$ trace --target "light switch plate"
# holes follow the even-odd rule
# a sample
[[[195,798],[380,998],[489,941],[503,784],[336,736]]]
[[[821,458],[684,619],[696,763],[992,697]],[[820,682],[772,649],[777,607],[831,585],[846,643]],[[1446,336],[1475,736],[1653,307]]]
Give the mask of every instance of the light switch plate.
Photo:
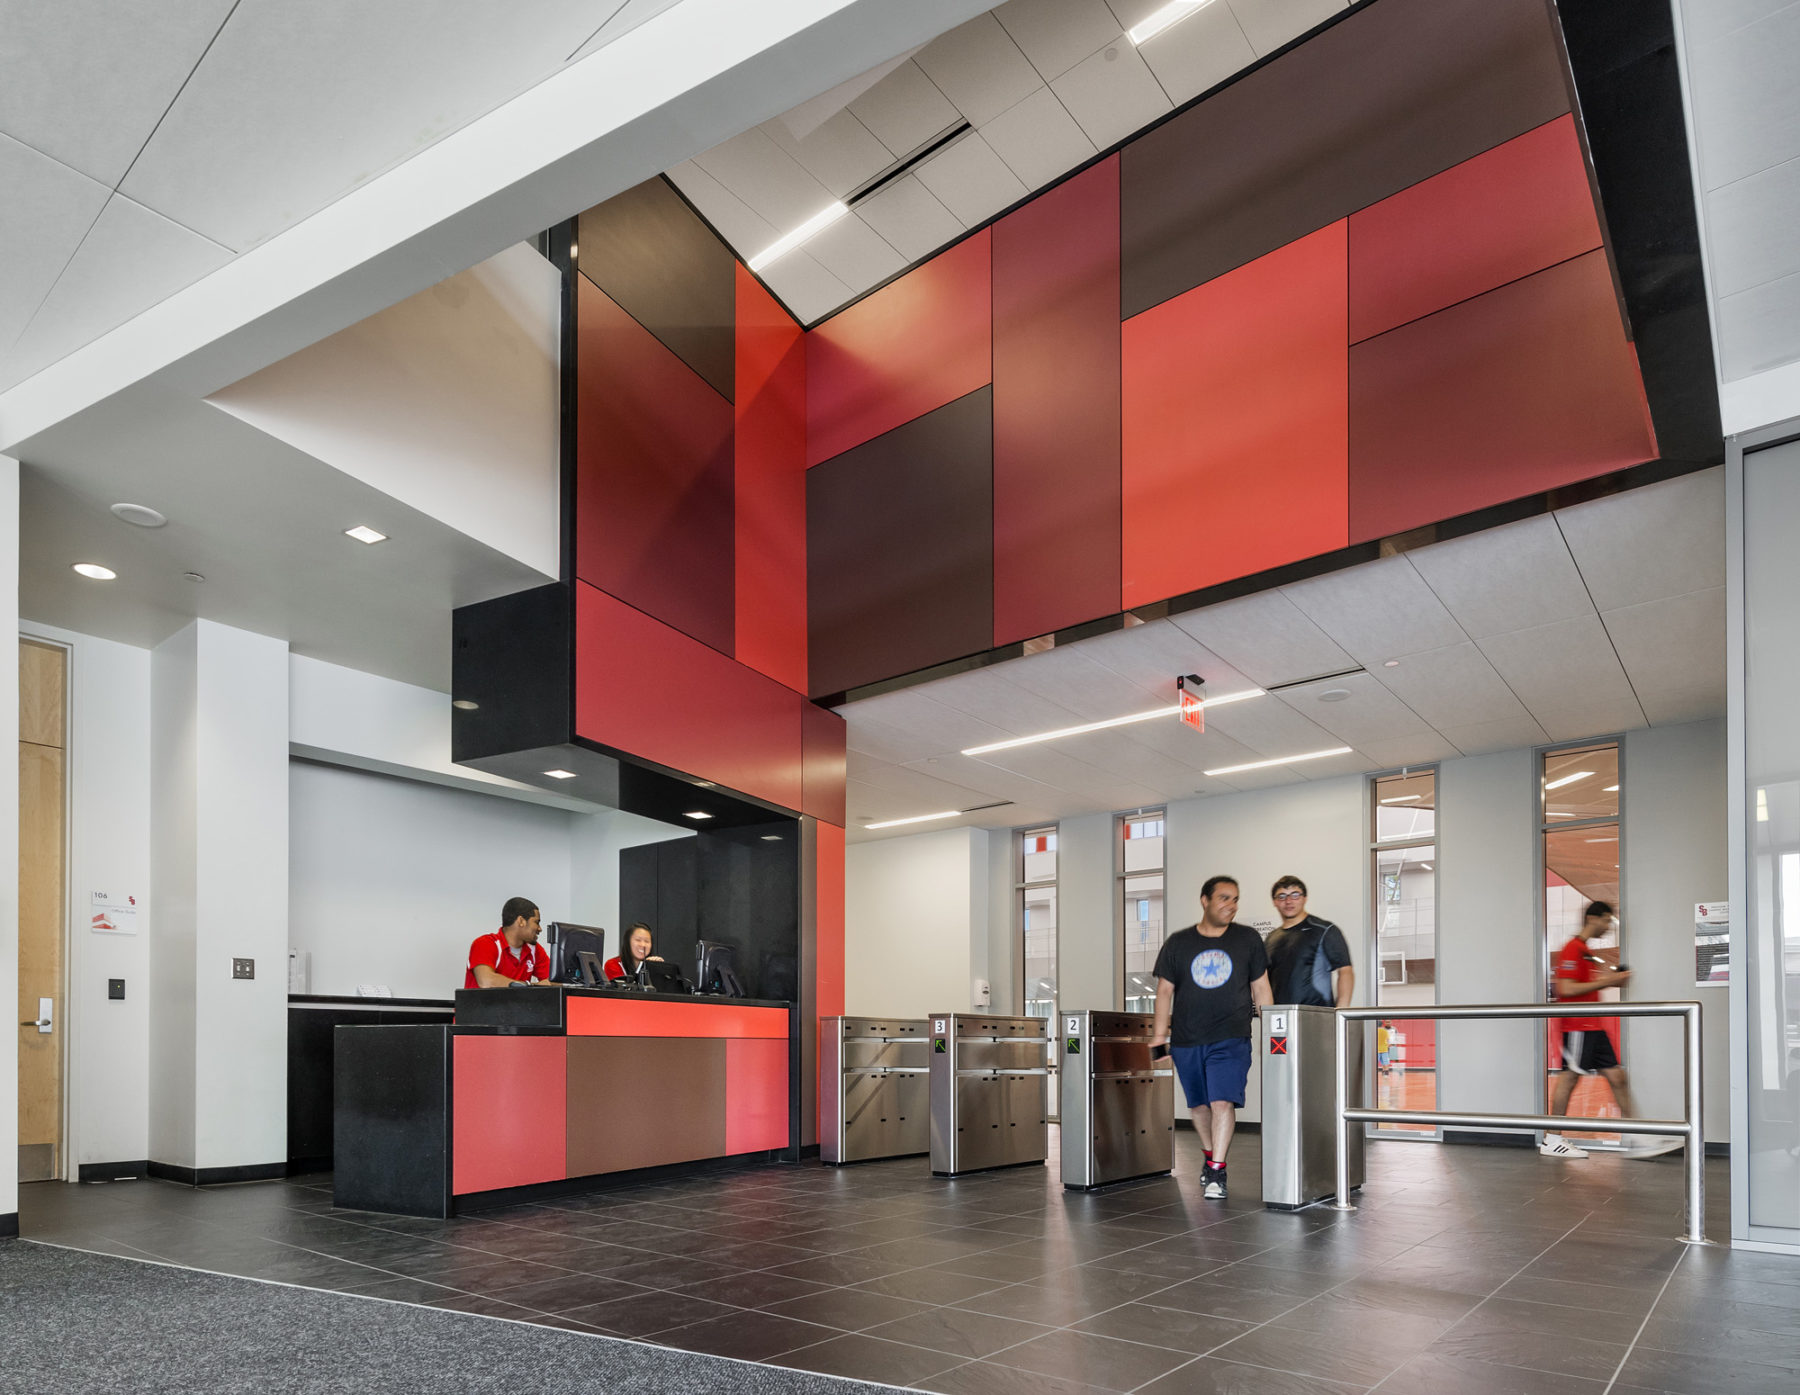
[[[248,980],[254,978],[254,960],[250,958],[234,958],[232,962],[232,975],[233,979]]]

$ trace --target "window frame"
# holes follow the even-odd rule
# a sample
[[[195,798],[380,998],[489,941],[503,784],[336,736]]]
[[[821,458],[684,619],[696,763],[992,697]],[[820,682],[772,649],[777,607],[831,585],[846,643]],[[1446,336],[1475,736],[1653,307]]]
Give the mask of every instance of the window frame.
[[[1057,894],[1057,925],[1052,941],[1052,962],[1056,967],[1056,985],[1060,995],[1060,949],[1061,915],[1060,892],[1061,852],[1060,823],[1053,822],[1012,829],[1013,866],[1015,870],[1013,899],[1014,941],[1017,949],[1014,998],[1020,1016],[1030,1016],[1028,990],[1028,959],[1026,896],[1028,891],[1048,886]],[[1025,877],[1025,839],[1047,833],[1056,840],[1056,873],[1047,879],[1030,880]],[[1054,1016],[1054,1006],[1049,1016]]]
[[[1162,824],[1162,864],[1153,872],[1162,878],[1163,920],[1163,941],[1169,935],[1168,904],[1169,849],[1168,805],[1150,806],[1115,814],[1113,825],[1114,890],[1113,914],[1118,955],[1113,987],[1115,1010],[1128,1011],[1129,1002],[1126,934],[1130,923],[1125,914],[1125,893],[1128,879],[1151,874],[1148,869],[1126,870],[1125,851],[1128,840],[1123,831],[1127,824],[1155,819]]]
[[[1370,1007],[1380,1008],[1380,991],[1383,985],[1381,935],[1384,916],[1380,862],[1381,852],[1424,846],[1439,848],[1430,868],[1433,897],[1433,1006],[1441,1002],[1442,946],[1437,921],[1442,824],[1441,795],[1441,762],[1413,764],[1368,773],[1364,805],[1366,890],[1369,932],[1366,954],[1370,988],[1368,998]],[[1410,834],[1383,839],[1378,836],[1379,788],[1382,780],[1430,774],[1433,780],[1432,829],[1428,835]],[[1443,1141],[1442,1127],[1424,1129],[1417,1126],[1385,1126],[1373,1121],[1366,1128],[1367,1135],[1383,1139],[1431,1143]],[[1379,1089],[1378,1063],[1371,1034],[1366,1052],[1366,1099],[1377,1101]],[[1437,1104],[1441,1107],[1442,1070],[1437,1071]]]

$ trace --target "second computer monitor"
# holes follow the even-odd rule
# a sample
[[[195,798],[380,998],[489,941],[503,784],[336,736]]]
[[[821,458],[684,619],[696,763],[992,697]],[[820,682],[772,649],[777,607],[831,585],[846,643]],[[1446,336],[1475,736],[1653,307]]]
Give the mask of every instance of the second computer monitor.
[[[744,997],[745,993],[737,971],[735,947],[721,942],[701,940],[697,942],[698,957],[695,991],[702,994],[716,994],[733,997]]]

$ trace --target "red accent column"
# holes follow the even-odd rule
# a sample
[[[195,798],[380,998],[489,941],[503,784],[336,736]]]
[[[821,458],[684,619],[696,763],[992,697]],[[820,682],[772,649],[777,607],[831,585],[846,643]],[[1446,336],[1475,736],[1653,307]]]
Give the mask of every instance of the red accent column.
[[[806,575],[806,454],[805,345],[801,329],[740,264],[736,268],[735,468],[736,472],[736,659],[802,693],[807,688]]]
[[[452,1193],[461,1195],[563,1179],[566,1175],[566,1037],[462,1036],[453,1037]]]
[[[789,1046],[785,1035],[780,1039],[735,1039],[726,1041],[726,1155],[787,1148],[789,1141]]]
[[[993,332],[994,644],[998,646],[1043,634],[1115,611],[1119,594],[1120,420],[1119,160],[1116,154],[1010,214],[993,227]]]

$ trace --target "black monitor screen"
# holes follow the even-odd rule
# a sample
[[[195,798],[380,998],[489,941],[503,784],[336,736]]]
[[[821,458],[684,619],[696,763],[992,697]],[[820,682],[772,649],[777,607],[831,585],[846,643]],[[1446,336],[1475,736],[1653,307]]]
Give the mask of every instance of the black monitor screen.
[[[703,940],[698,942],[698,963],[695,987],[697,993],[741,997],[746,996],[737,967],[735,946],[719,942]]]
[[[604,963],[605,957],[605,933],[603,928],[555,922],[550,928],[554,933],[551,952],[551,979],[556,982],[578,984],[583,978],[579,957],[582,952],[590,952]]]
[[[692,991],[682,974],[679,965],[659,960],[648,960],[643,963],[640,971],[643,983],[653,991],[665,993],[687,993]]]

